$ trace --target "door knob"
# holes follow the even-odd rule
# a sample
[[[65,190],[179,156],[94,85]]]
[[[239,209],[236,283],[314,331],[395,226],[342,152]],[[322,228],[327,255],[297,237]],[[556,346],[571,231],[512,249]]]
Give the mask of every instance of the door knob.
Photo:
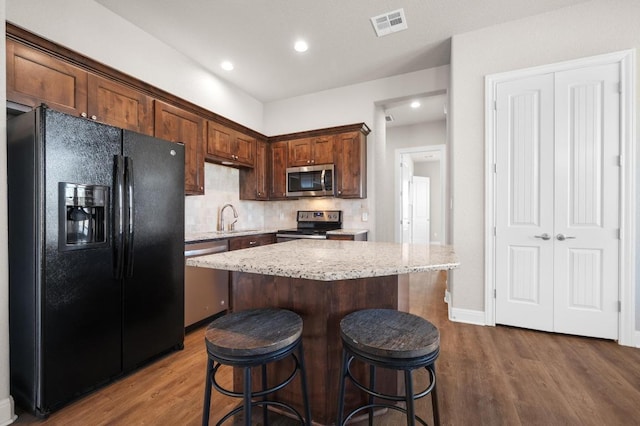
[[[547,240],[551,239],[551,236],[549,234],[545,233],[542,234],[533,236],[536,238],[539,238],[543,240]]]
[[[562,241],[569,239],[574,239],[577,237],[573,236],[565,236],[565,235],[561,233],[556,236],[556,238],[557,240]]]

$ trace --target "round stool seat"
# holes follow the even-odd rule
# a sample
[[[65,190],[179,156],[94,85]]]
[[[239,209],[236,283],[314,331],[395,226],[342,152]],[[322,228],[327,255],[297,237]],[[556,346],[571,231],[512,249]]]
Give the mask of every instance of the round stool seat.
[[[350,313],[342,319],[340,325],[343,341],[358,350],[381,358],[416,358],[426,356],[438,350],[440,338],[438,329],[428,321],[413,314],[387,309],[368,309]]]
[[[282,309],[254,309],[229,314],[218,318],[209,325],[205,333],[207,351],[220,357],[251,357],[259,355],[264,355],[276,352],[293,344],[301,337],[303,326],[302,319],[296,313]]]
[[[302,340],[303,322],[299,315],[286,309],[265,308],[240,311],[227,314],[211,322],[205,332],[205,342],[208,356],[202,422],[202,426],[208,426],[209,420],[212,388],[229,397],[242,398],[243,402],[222,416],[216,425],[221,425],[237,414],[243,413],[243,425],[249,426],[253,424],[252,412],[254,407],[262,407],[262,423],[268,426],[268,411],[270,407],[287,412],[299,420],[300,424],[311,425],[311,414],[308,395]],[[291,383],[299,372],[304,418],[297,408],[285,401],[277,400],[278,392]],[[230,366],[243,375],[241,390],[236,388],[237,382],[232,389],[219,381],[217,376],[222,366]],[[279,370],[273,365],[276,375],[275,379],[269,376],[267,365],[275,363],[288,357],[292,362],[287,363],[291,368],[287,374],[287,369]],[[261,379],[261,390],[254,386],[252,369],[259,366]]]

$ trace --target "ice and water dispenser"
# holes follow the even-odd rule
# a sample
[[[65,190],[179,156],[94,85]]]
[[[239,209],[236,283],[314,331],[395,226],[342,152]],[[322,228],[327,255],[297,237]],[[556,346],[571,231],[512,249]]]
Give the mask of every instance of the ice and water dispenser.
[[[88,185],[60,182],[59,187],[60,218],[59,223],[60,232],[59,239],[59,250],[70,250],[101,247],[108,244],[108,228],[109,187],[97,185]]]

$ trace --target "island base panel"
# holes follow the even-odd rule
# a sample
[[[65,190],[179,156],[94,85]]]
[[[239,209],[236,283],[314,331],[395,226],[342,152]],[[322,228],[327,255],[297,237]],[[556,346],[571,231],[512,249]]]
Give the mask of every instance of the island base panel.
[[[405,288],[409,283],[392,276],[330,281],[320,281],[238,272],[233,272],[231,289],[235,310],[270,307],[277,307],[292,310],[303,318],[303,342],[313,423],[326,425],[333,424],[336,418],[339,377],[342,352],[339,323],[345,315],[360,309],[373,308],[402,309],[406,302],[401,300],[407,293]],[[292,384],[278,392],[278,398],[291,404],[303,413],[300,382],[297,377]],[[396,393],[398,385],[396,371],[378,369],[376,390],[388,393]],[[290,360],[282,360],[269,366],[270,385],[286,377],[292,369]],[[345,403],[345,411],[365,403],[367,397],[351,384],[347,383]],[[367,384],[368,369],[361,364],[354,364],[353,372]],[[261,389],[260,369],[254,369],[253,380],[255,390]],[[242,385],[241,371],[237,369],[234,373],[234,389],[239,390]]]

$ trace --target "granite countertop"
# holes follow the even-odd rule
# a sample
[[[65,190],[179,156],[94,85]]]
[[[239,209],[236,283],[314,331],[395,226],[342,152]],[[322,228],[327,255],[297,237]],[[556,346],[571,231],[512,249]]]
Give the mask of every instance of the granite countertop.
[[[219,231],[198,232],[196,233],[189,233],[185,234],[185,242],[187,243],[203,241],[208,241],[224,239],[235,237],[264,234],[269,233],[275,233],[278,231],[274,229],[264,229],[260,230],[252,229],[250,230]]]
[[[365,233],[369,232],[368,231],[367,229],[337,229],[339,230],[335,230],[327,231],[327,235],[357,235]]]
[[[402,244],[377,242],[298,239],[292,241],[210,255],[195,257],[187,259],[187,265],[200,267],[324,281],[329,281],[394,275],[435,270],[448,270],[460,266],[452,246]]]

